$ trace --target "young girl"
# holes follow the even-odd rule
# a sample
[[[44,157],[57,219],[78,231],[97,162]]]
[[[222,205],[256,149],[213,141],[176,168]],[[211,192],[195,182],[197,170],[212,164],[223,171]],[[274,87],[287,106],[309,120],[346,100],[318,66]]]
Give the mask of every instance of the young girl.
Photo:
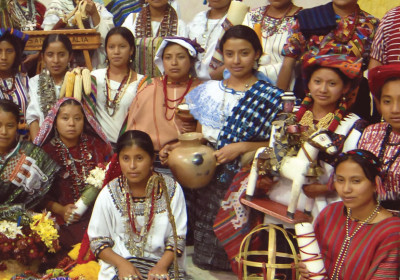
[[[381,164],[381,175],[383,182],[383,187],[378,190],[378,196],[384,206],[391,209],[400,210],[400,156],[400,66],[397,64],[390,64],[370,69],[369,74],[369,81],[371,90],[375,98],[378,100],[380,111],[382,115],[382,122],[367,127],[364,132],[358,144],[359,148],[367,150],[373,153],[378,157]]]
[[[134,129],[142,130],[150,135],[157,154],[162,149],[165,144],[177,141],[179,130],[175,113],[178,105],[183,102],[187,93],[192,89],[199,85],[200,81],[195,76],[194,65],[197,60],[198,53],[202,51],[201,47],[197,43],[181,37],[166,37],[156,53],[155,63],[160,70],[165,75],[150,80],[139,90],[130,107],[127,119],[127,130]]]
[[[30,79],[29,84],[29,93],[30,101],[27,110],[27,123],[29,126],[31,139],[35,138],[44,119],[47,115],[48,111],[53,107],[59,98],[59,92],[64,79],[65,74],[69,68],[69,64],[72,58],[72,44],[66,35],[60,34],[53,34],[46,37],[42,46],[42,58],[44,65],[42,73]]]
[[[184,279],[183,269],[186,228],[186,208],[183,193],[179,185],[170,177],[153,173],[154,150],[151,139],[145,132],[134,130],[125,133],[119,137],[117,144],[117,154],[115,154],[107,172],[104,187],[97,199],[89,226],[88,233],[91,244],[91,248],[96,257],[100,259],[101,268],[98,278],[106,280],[111,279],[152,279]],[[179,269],[179,277],[176,277]]]
[[[24,118],[20,120],[24,129],[23,133],[27,132],[25,125],[26,115],[26,111],[28,104],[28,84],[29,78],[20,72],[20,68],[22,59],[22,53],[26,42],[29,38],[25,34],[15,29],[0,29],[0,99],[7,99],[12,101],[19,106],[24,117]]]
[[[270,132],[270,125],[278,110],[282,91],[263,81],[257,79],[253,66],[258,60],[262,52],[261,44],[255,32],[247,26],[238,25],[231,28],[224,34],[220,43],[225,65],[231,74],[229,79],[221,81],[209,81],[197,87],[187,95],[186,101],[189,105],[192,115],[197,119],[205,139],[211,143],[217,150],[215,155],[219,164],[214,178],[210,184],[204,188],[194,191],[195,198],[193,211],[195,212],[194,245],[194,263],[202,268],[209,269],[220,269],[229,270],[230,266],[223,248],[216,238],[213,229],[213,224],[221,202],[235,174],[240,168],[239,162],[240,156],[249,151],[265,146]],[[172,146],[167,146],[159,155],[166,158],[166,153]]]
[[[74,204],[81,196],[83,191],[86,186],[85,180],[91,170],[101,163],[107,162],[111,153],[111,147],[100,127],[92,115],[76,99],[70,98],[63,98],[57,102],[55,106],[49,111],[38,134],[33,143],[40,146],[59,164],[61,168],[57,175],[57,179],[52,186],[46,198],[44,207],[55,215],[57,221],[60,226],[60,242],[63,249],[57,254],[61,257],[70,250],[71,246],[80,242],[87,228],[91,213],[91,208],[81,216],[73,213],[76,208]]]
[[[329,279],[379,279],[383,277],[389,279],[399,279],[400,263],[400,219],[382,207],[377,199],[377,192],[381,185],[379,161],[372,153],[364,150],[352,150],[339,156],[335,167],[334,180],[334,187],[343,201],[328,205],[320,214],[314,224],[316,237],[320,247],[322,256]],[[309,279],[310,275],[303,262],[300,266],[301,279]]]
[[[95,86],[97,90],[97,111],[96,116],[100,124],[108,139],[112,143],[116,143],[120,130],[128,112],[129,107],[136,94],[138,88],[144,77],[144,76],[137,73],[132,69],[132,64],[135,59],[135,39],[131,32],[126,27],[115,27],[107,34],[105,42],[107,55],[108,67],[104,69],[99,69],[92,72],[92,76],[96,77],[96,82]]]

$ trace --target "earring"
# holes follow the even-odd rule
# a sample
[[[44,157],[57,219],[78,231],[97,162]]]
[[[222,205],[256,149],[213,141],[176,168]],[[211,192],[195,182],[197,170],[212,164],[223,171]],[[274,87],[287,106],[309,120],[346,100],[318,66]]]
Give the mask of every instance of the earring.
[[[107,57],[105,61],[108,66],[109,64],[109,59]]]
[[[69,70],[71,67],[71,63],[69,61],[67,67]]]
[[[382,115],[381,117],[381,122],[385,122],[384,118],[383,117]]]
[[[346,102],[346,97],[344,95],[342,98],[342,102]]]
[[[131,63],[133,62],[132,58],[128,61]]]
[[[259,69],[258,68],[258,62],[256,61],[254,61],[253,68],[255,70]]]

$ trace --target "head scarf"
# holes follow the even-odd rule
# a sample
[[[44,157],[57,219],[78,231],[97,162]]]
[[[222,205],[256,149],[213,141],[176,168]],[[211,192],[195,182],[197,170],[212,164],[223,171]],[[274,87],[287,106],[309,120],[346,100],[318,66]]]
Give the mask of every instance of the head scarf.
[[[334,119],[328,129],[331,131],[335,131],[341,120],[345,115],[349,107],[355,102],[356,94],[356,89],[361,78],[362,58],[358,58],[344,55],[315,55],[308,53],[303,58],[303,79],[307,89],[308,90],[307,86],[315,67],[334,68],[339,70],[350,79],[351,82],[350,89],[344,93],[344,98],[340,102],[336,110]],[[297,120],[300,121],[305,112],[310,109],[313,101],[311,97],[306,95],[297,114]]]
[[[19,40],[20,42],[21,52],[25,47],[25,45],[29,38],[29,35],[24,33],[19,30],[12,28],[6,28],[8,29],[1,28],[0,31],[0,40],[7,34],[11,35]]]
[[[60,108],[62,104],[68,100],[74,100],[78,102],[82,106],[86,121],[88,125],[84,127],[84,133],[91,134],[98,137],[106,143],[106,145],[110,145],[109,141],[108,141],[106,136],[102,130],[99,124],[94,117],[86,107],[80,102],[74,98],[62,98],[53,106],[47,115],[40,129],[39,133],[35,139],[34,139],[33,143],[39,146],[42,146],[52,139],[55,135],[55,126],[54,128],[56,118]],[[111,145],[108,150],[112,150]]]
[[[165,37],[159,47],[155,56],[154,62],[160,71],[160,72],[164,74],[164,69],[162,57],[164,52],[164,50],[169,43],[174,43],[179,45],[188,50],[189,55],[193,58],[197,59],[197,55],[200,53],[204,52],[204,50],[195,40],[193,41],[187,38],[181,37]],[[195,62],[198,63],[198,61]]]
[[[379,100],[381,96],[381,90],[384,85],[388,79],[393,78],[400,78],[400,63],[394,63],[392,64],[391,64],[379,66],[369,70],[368,73],[369,86],[371,91],[374,96],[375,97]]]

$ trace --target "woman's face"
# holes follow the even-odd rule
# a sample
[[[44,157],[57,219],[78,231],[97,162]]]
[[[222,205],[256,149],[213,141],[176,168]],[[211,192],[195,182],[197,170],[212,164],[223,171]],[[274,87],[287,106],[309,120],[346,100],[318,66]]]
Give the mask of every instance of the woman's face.
[[[231,1],[232,0],[208,0],[208,6],[212,9],[220,9],[229,8]]]
[[[186,81],[188,78],[190,69],[192,65],[189,54],[187,49],[177,44],[173,44],[166,47],[163,54],[163,64],[165,73],[171,81],[175,82]]]
[[[129,43],[122,35],[118,34],[114,34],[109,37],[108,40],[106,48],[107,55],[108,61],[109,59],[110,66],[119,67],[124,66],[122,67],[126,67],[130,62],[131,57],[135,49],[131,48],[131,47]]]
[[[4,111],[0,109],[0,153],[4,154],[10,151],[16,141],[17,135],[18,123],[16,118],[15,115],[10,112],[4,112]]]
[[[320,68],[313,72],[313,73],[308,84],[309,89],[315,105],[322,107],[330,107],[337,104],[339,100],[343,95],[346,90],[346,86],[341,78],[334,70],[327,68]]]
[[[374,194],[376,190],[376,186],[375,182],[372,182],[366,177],[364,172],[360,165],[352,160],[347,160],[337,165],[335,173],[335,180],[334,185],[337,192],[343,201],[344,205],[349,208],[353,210],[357,210],[366,209],[366,211],[370,211],[376,201],[374,197]]]
[[[288,7],[292,2],[292,0],[269,0],[271,6],[277,9],[279,9],[288,8]]]
[[[85,121],[84,115],[82,111],[82,106],[78,105],[69,104],[64,106],[60,107],[56,120],[56,128],[59,134],[60,139],[68,146],[68,143],[77,143],[83,131],[84,127],[84,119]]]
[[[232,76],[237,77],[235,78],[247,77],[253,73],[253,67],[255,62],[257,61],[261,54],[255,51],[251,43],[246,40],[237,38],[231,38],[227,40],[223,46],[223,50],[224,66],[228,69]]]
[[[392,126],[393,131],[400,133],[400,80],[391,81],[386,83],[382,88],[382,92],[380,102],[380,108],[383,119]]]
[[[57,41],[49,44],[45,51],[43,55],[43,59],[46,67],[49,71],[52,76],[64,75],[67,70],[68,64],[71,59],[71,55],[65,47],[63,43],[59,41]]]
[[[136,145],[127,146],[122,149],[119,154],[119,161],[123,175],[127,178],[128,183],[130,187],[137,185],[141,186],[145,186],[152,173],[151,168],[153,164],[153,160],[151,156],[144,150]]]
[[[7,41],[1,41],[0,44],[0,71],[2,72],[6,72],[10,71],[14,63],[16,57],[16,53],[15,49],[13,45]]]
[[[147,0],[148,3],[151,7],[156,8],[161,8],[165,7],[168,3],[168,0]]]

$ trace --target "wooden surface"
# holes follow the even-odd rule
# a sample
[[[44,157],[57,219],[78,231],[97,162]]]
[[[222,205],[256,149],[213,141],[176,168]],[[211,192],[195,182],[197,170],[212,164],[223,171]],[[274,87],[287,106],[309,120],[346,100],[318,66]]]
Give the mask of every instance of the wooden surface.
[[[262,212],[266,214],[281,220],[286,223],[293,224],[304,222],[311,222],[313,218],[309,216],[302,212],[297,210],[293,219],[288,218],[286,214],[287,206],[274,201],[270,200],[266,198],[252,198],[252,200],[248,200],[245,198],[241,198],[241,203]]]
[[[25,50],[30,51],[40,51],[42,48],[42,44],[46,36],[52,34],[64,34],[68,36],[71,41],[73,50],[94,50],[100,47],[101,43],[100,34],[94,29],[63,29],[61,30],[39,31],[24,31],[24,33],[28,34],[29,38],[25,46]]]

